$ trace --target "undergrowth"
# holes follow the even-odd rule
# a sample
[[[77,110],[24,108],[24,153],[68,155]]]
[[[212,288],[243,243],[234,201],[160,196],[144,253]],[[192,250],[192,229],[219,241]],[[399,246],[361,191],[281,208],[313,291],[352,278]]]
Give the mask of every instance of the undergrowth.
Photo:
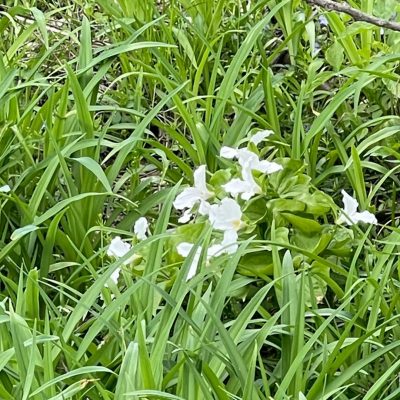
[[[400,339],[398,191],[399,183],[399,34],[313,7],[302,1],[186,0],[85,0],[5,0],[0,10],[0,399],[108,399],[251,399],[302,400],[399,399]],[[397,1],[356,0],[351,5],[386,19],[397,18]]]

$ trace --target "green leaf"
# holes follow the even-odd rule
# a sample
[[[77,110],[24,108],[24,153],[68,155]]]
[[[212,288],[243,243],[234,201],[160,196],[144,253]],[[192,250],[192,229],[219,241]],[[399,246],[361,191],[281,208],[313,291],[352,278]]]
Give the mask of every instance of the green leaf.
[[[100,366],[85,366],[87,367],[82,367],[68,372],[55,378],[50,381],[45,383],[32,393],[31,392],[30,398],[40,393],[44,390],[56,384],[56,383],[64,381],[76,376],[82,375],[87,376],[100,372],[112,374],[114,372],[107,368]]]
[[[31,319],[40,319],[39,312],[39,288],[38,275],[38,271],[36,268],[28,272],[25,294],[25,312],[27,317]]]
[[[185,34],[185,30],[172,27],[172,31],[178,40],[180,45],[181,45],[187,56],[191,62],[194,68],[197,69],[198,67],[196,59],[195,54],[188,38]]]
[[[296,228],[300,230],[301,232],[312,235],[321,232],[322,228],[322,226],[316,221],[312,219],[302,217],[294,214],[286,213],[281,213],[282,216]]]
[[[333,44],[327,49],[325,53],[325,57],[329,64],[333,67],[335,71],[339,71],[344,61],[344,53],[343,48],[337,40],[335,40]]]
[[[16,241],[20,239],[24,236],[30,233],[39,229],[38,226],[34,225],[27,225],[25,226],[17,229],[12,233],[11,238],[12,241]]]
[[[108,193],[112,193],[112,189],[108,180],[104,172],[101,167],[96,161],[91,158],[87,157],[81,157],[77,158],[73,158],[71,159],[79,163],[85,167],[93,173],[102,184],[105,189]]]
[[[48,34],[46,23],[46,18],[42,11],[35,7],[33,7],[30,9],[35,19],[41,34],[42,34],[43,39],[46,49],[50,48],[49,47],[49,43]]]

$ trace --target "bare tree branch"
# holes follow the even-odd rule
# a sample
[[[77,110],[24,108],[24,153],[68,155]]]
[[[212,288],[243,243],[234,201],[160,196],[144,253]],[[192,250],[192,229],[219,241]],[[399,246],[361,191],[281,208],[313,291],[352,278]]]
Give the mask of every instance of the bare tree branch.
[[[363,21],[380,27],[389,29],[397,31],[400,31],[400,23],[395,22],[386,20],[372,16],[352,7],[348,4],[344,2],[338,2],[330,0],[307,0],[305,1],[311,5],[317,5],[327,10],[341,12],[345,13],[349,15],[358,21]]]

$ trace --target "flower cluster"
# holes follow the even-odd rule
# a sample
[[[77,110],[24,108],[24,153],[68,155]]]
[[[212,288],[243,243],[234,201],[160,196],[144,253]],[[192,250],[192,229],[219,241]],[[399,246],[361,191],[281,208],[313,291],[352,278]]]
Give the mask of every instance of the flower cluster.
[[[265,160],[261,161],[255,153],[246,148],[242,148],[238,149],[225,146],[221,148],[220,156],[229,159],[237,159],[241,169],[242,177],[233,179],[222,187],[225,191],[236,197],[240,194],[240,197],[244,200],[248,200],[255,195],[261,193],[261,187],[256,182],[253,176],[253,171],[257,171],[267,175],[282,170],[282,166],[279,164]],[[256,145],[274,132],[270,131],[261,131],[255,135],[250,141]]]
[[[217,199],[207,186],[206,177],[206,165],[200,165],[194,173],[194,186],[186,188],[178,195],[173,204],[176,209],[184,212],[178,221],[182,223],[187,223],[192,219],[195,209],[200,216],[207,216],[212,228],[223,233],[223,238],[221,242],[212,244],[205,253],[206,259],[224,254],[234,254],[238,247],[238,232],[244,225],[242,218],[243,213],[238,200],[239,194],[241,199],[247,201],[257,194],[262,193],[262,189],[253,177],[253,172],[258,172],[264,174],[270,174],[282,170],[282,166],[274,162],[259,159],[258,155],[247,148],[234,148],[223,146],[220,152],[220,157],[228,159],[237,159],[240,167],[241,176],[232,179],[222,186],[223,190],[232,197]],[[194,254],[193,259],[186,279],[192,278],[196,273],[202,250],[199,246]],[[195,245],[187,242],[182,242],[177,247],[177,251],[183,257],[187,257]],[[250,139],[251,144],[257,145],[273,133],[272,131],[260,131]],[[215,201],[211,204],[210,199]]]
[[[309,194],[309,180],[291,160],[280,160],[285,166],[285,174],[272,176],[266,181],[261,177],[277,173],[284,168],[280,163],[261,159],[257,151],[258,145],[274,132],[265,130],[257,133],[248,139],[249,145],[245,147],[231,147],[223,146],[220,151],[220,157],[229,160],[235,160],[236,164],[227,173],[223,172],[217,179],[215,174],[208,184],[206,165],[200,165],[193,173],[193,186],[184,188],[173,203],[174,208],[180,212],[179,223],[186,224],[191,221],[200,222],[199,227],[205,222],[213,229],[210,244],[206,249],[190,241],[182,241],[176,245],[176,252],[185,259],[191,254],[191,262],[186,280],[191,279],[196,275],[201,256],[208,262],[212,258],[226,254],[231,255],[237,251],[239,234],[244,227],[251,225],[250,210],[253,206],[248,202],[258,194],[257,203],[266,190],[266,185],[271,188],[271,192],[277,194],[276,198],[264,198],[265,202],[258,203],[256,208],[266,209],[259,220],[265,220],[267,213],[273,214],[281,233],[289,232],[284,225],[288,223],[292,226],[296,240],[301,240],[301,233],[308,234],[308,226],[312,226],[315,232],[319,232],[323,229],[315,219],[331,210],[331,206],[323,203],[324,195],[317,191]],[[335,223],[351,225],[361,222],[369,224],[377,224],[377,218],[368,211],[358,211],[358,201],[342,190],[344,206]],[[131,250],[131,245],[117,236],[111,242],[106,254],[115,258],[121,258]],[[135,223],[134,230],[137,240],[145,240],[149,231],[147,219],[141,216]],[[120,269],[117,269],[110,278],[115,282],[119,280]],[[128,265],[140,257],[134,254],[123,263]],[[289,241],[287,234],[282,239]],[[285,190],[280,192],[281,186]]]

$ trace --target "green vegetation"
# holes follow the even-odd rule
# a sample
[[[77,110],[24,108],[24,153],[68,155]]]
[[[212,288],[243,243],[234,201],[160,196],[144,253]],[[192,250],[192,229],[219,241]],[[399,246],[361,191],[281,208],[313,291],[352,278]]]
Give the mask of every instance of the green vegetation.
[[[400,399],[400,290],[398,209],[400,140],[400,33],[382,29],[341,14],[325,11],[298,0],[52,0],[4,0],[0,14],[0,400],[113,399],[257,400]],[[396,0],[354,0],[350,5],[382,18],[395,18],[400,11]],[[178,222],[193,205],[179,207],[178,201],[190,186],[199,190],[191,221]],[[342,189],[359,201],[359,213],[342,204]],[[240,186],[237,212],[221,210]],[[207,184],[193,181],[193,173],[205,171]],[[250,163],[234,153],[238,147],[255,159]],[[350,224],[341,208],[351,217],[370,221]],[[273,173],[259,159],[279,165]],[[266,135],[260,143],[253,139],[262,132]]]

